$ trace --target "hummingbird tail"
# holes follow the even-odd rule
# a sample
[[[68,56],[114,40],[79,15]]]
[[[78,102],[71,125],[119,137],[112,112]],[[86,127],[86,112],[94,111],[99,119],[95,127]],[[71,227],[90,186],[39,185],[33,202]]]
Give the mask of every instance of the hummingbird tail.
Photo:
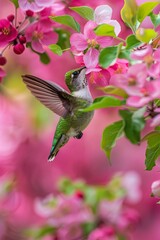
[[[49,162],[53,161],[55,157],[58,153],[60,148],[68,142],[69,138],[67,135],[64,134],[63,133],[57,141],[56,144],[53,145],[50,152],[48,159]]]

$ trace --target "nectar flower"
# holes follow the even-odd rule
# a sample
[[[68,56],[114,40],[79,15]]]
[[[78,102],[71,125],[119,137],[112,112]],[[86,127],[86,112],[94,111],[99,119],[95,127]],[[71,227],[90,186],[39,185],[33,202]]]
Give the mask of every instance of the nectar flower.
[[[5,19],[1,19],[0,22],[0,47],[4,47],[5,46],[12,41],[17,37],[17,30],[13,27],[9,21],[10,20]]]
[[[54,0],[42,1],[44,0],[31,0],[33,1],[27,0],[20,0],[18,1],[19,3],[19,7],[24,11],[30,10],[34,12],[38,12],[42,10],[47,7],[51,6],[54,2]]]
[[[45,51],[43,47],[43,45],[49,46],[47,45],[49,45],[57,42],[58,36],[55,32],[54,33],[51,27],[52,26],[50,20],[46,19],[44,19],[36,23],[32,24],[26,31],[26,36],[27,42],[31,42],[31,45],[34,51],[35,50],[37,52],[42,53]]]

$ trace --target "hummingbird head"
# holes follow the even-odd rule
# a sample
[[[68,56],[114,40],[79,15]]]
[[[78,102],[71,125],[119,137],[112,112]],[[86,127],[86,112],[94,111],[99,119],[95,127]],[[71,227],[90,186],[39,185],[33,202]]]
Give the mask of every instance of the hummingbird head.
[[[71,92],[78,91],[86,87],[87,86],[87,82],[85,74],[86,72],[86,68],[84,67],[82,68],[80,68],[72,70],[66,73],[65,78],[66,84]]]

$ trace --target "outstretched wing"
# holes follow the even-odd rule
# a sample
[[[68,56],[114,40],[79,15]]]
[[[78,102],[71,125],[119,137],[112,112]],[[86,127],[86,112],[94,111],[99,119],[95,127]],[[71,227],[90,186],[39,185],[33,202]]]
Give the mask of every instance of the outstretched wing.
[[[33,95],[44,105],[55,113],[62,117],[65,117],[67,114],[72,112],[74,100],[75,97],[71,95],[66,91],[62,88],[54,83],[46,81],[43,80],[37,77],[30,75],[23,75],[22,77],[24,82]]]

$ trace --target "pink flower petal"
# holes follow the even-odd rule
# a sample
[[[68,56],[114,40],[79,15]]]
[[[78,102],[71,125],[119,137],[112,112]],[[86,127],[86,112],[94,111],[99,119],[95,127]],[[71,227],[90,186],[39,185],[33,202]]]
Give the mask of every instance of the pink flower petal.
[[[131,58],[135,59],[136,60],[144,60],[145,57],[152,55],[152,49],[150,45],[146,46],[146,47],[135,51],[131,54]]]
[[[148,103],[151,99],[150,97],[145,97],[131,96],[133,97],[129,97],[127,100],[127,105],[134,107],[141,107]]]
[[[47,45],[47,46],[51,44],[56,43],[58,39],[58,37],[57,33],[53,32],[49,31],[51,32],[46,32],[43,34],[43,38],[41,40],[42,44]]]
[[[113,38],[112,37],[98,36],[97,35],[96,40],[102,49],[103,48],[104,48],[108,46],[112,46],[111,45],[113,41]]]
[[[92,21],[89,21],[85,24],[84,29],[84,35],[86,39],[95,39],[96,37],[96,35],[93,30],[97,27],[97,24],[96,23]]]
[[[153,118],[151,124],[150,125],[151,127],[155,127],[159,125],[160,125],[160,114],[159,114]]]
[[[98,24],[106,23],[111,19],[112,13],[112,8],[110,6],[106,5],[101,5],[97,7],[94,12],[94,21]]]
[[[94,68],[98,65],[99,51],[96,49],[90,48],[84,56],[83,58],[84,60],[85,66],[88,68]]]
[[[76,50],[80,51],[84,51],[88,46],[87,42],[83,34],[79,33],[75,33],[71,36],[70,40],[71,46],[75,47],[76,49]]]
[[[37,51],[35,52],[43,53],[44,51],[42,44],[37,40],[38,41],[32,41],[31,45],[32,45],[33,50]]]

